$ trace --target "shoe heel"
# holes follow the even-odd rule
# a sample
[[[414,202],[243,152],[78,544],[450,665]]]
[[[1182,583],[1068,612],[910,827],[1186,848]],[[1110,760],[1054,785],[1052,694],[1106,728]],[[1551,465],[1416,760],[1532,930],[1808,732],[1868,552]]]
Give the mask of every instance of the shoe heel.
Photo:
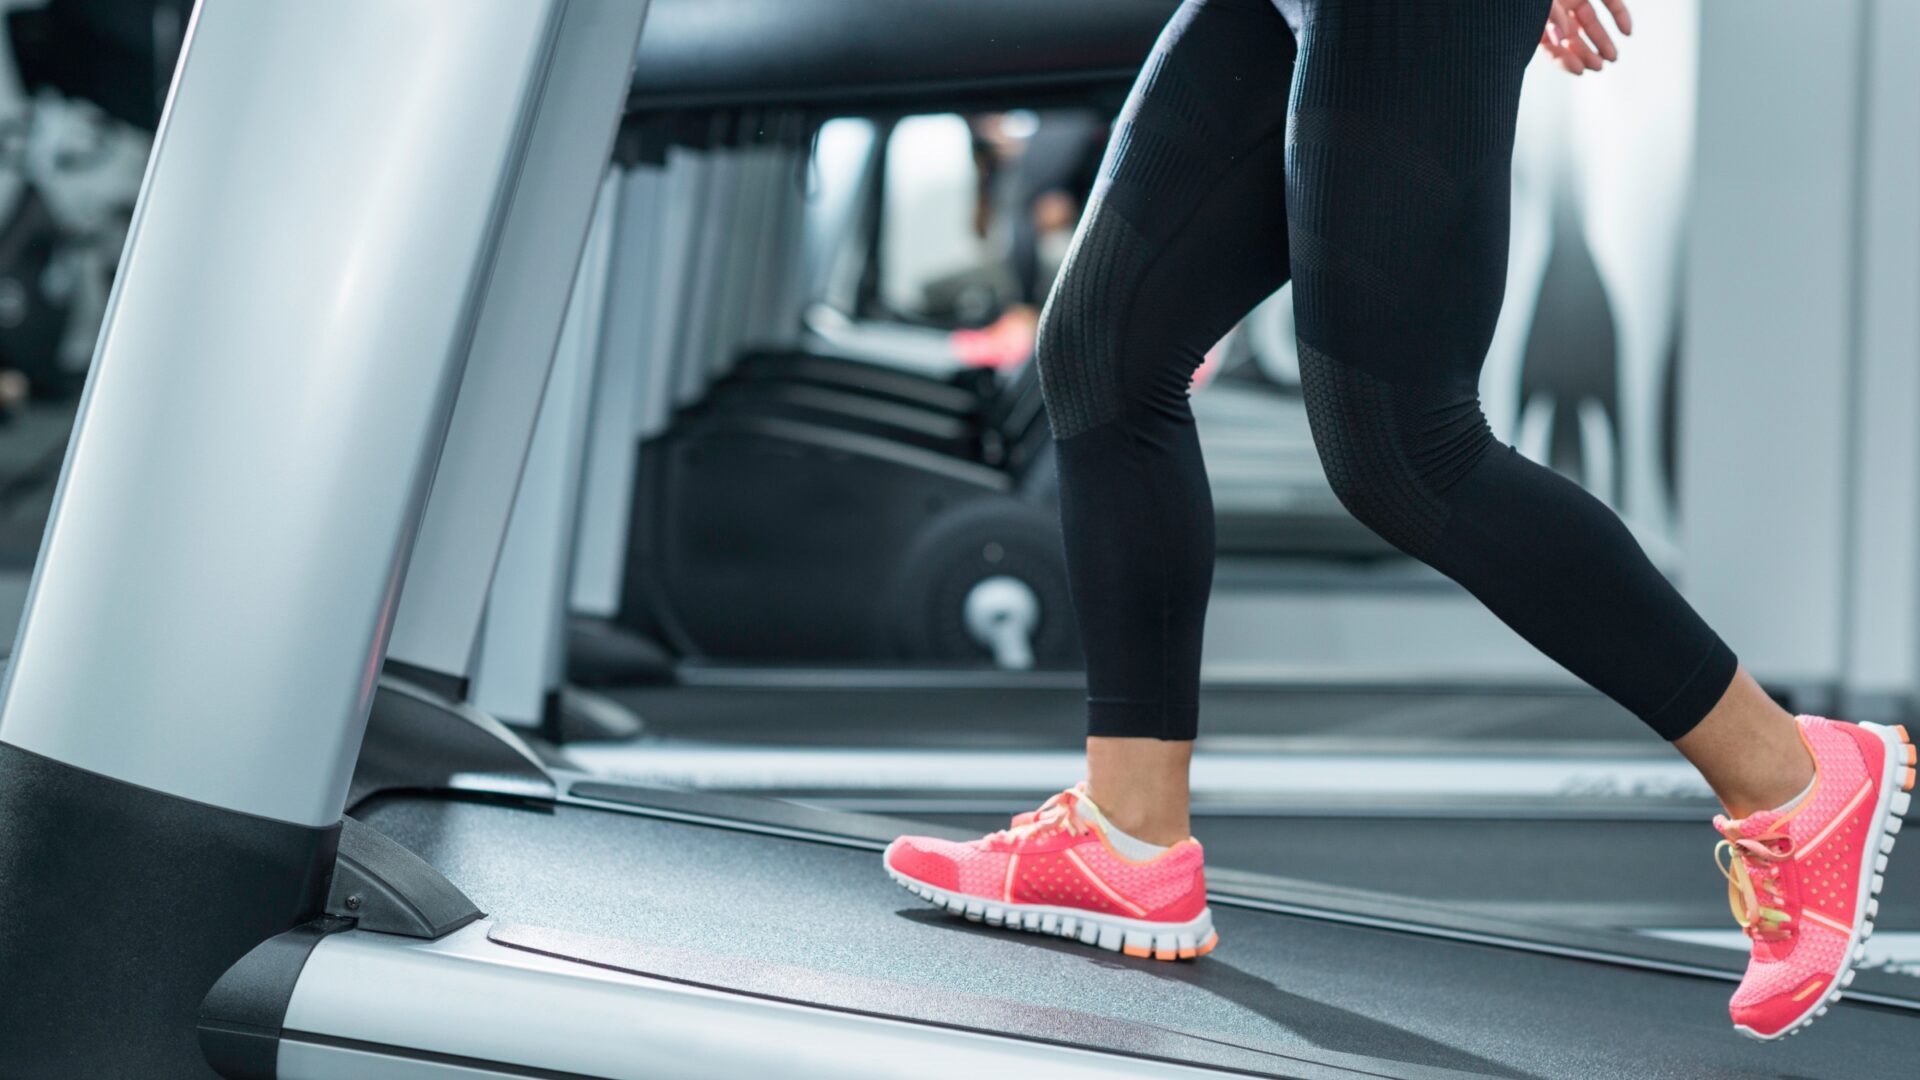
[[[1878,734],[1887,745],[1887,751],[1901,767],[1889,777],[1897,781],[1897,788],[1893,793],[1889,807],[1892,820],[1889,824],[1888,832],[1898,832],[1898,820],[1908,812],[1917,781],[1920,777],[1920,748],[1916,748],[1905,724],[1885,726],[1865,722],[1861,726]]]
[[[1912,792],[1915,786],[1917,770],[1920,770],[1920,748],[1916,748],[1904,724],[1894,725],[1893,730],[1904,749],[1904,759],[1906,767],[1902,775],[1902,792]]]

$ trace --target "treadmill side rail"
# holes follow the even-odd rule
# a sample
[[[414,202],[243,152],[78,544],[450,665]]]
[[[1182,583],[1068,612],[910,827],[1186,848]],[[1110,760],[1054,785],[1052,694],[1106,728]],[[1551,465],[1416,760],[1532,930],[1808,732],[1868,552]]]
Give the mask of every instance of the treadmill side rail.
[[[487,939],[491,923],[482,920],[434,943],[351,931],[323,939],[308,957],[286,1013],[277,1074],[280,1080],[335,1080],[347,1077],[445,1076],[449,1066],[462,1066],[475,1075],[555,1074],[625,1080],[689,1077],[778,1076],[792,1080],[843,1080],[1046,1075],[1062,1080],[1113,1080],[1218,1076],[1209,1070],[748,997],[671,983],[501,946]]]

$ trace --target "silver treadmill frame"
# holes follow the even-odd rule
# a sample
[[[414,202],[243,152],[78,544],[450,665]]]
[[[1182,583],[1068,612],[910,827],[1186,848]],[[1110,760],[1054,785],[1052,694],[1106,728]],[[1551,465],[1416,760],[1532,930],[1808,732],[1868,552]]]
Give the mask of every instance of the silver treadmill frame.
[[[320,831],[337,828],[384,658],[463,679],[472,673],[486,604],[638,46],[647,0],[203,0],[196,13],[144,187],[35,576],[0,709],[0,739],[55,762],[202,807]],[[576,1075],[600,1077],[877,1076],[1049,1071],[1065,1077],[1200,1075],[1203,1070],[690,988],[494,946],[481,921],[432,942],[350,929],[325,937],[300,970],[273,1075],[290,1078]],[[577,429],[594,378],[585,345],[569,351],[551,403]],[[563,497],[544,522],[555,560],[571,524]],[[568,439],[541,484],[578,472],[579,448]],[[544,593],[565,599],[564,576],[548,572]]]

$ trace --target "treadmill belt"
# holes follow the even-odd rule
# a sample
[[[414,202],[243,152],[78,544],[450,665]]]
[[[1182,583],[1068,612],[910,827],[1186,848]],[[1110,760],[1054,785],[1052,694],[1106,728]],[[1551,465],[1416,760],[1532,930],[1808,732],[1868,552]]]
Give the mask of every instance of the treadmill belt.
[[[664,977],[767,993],[770,981],[814,1004],[860,1010],[881,983],[933,1022],[978,1027],[983,999],[1017,1010],[1067,1009],[1105,1022],[1185,1034],[1228,1055],[1260,1054],[1265,1075],[1326,1075],[1288,1061],[1348,1062],[1380,1076],[1433,1076],[1423,1066],[1511,1078],[1911,1077],[1916,1024],[1912,1014],[1853,1002],[1837,1008],[1806,1038],[1763,1047],[1734,1035],[1724,1014],[1728,983],[1227,906],[1215,906],[1223,945],[1205,961],[1177,964],[1128,958],[1051,938],[981,927],[930,909],[886,880],[872,851],[567,805],[539,808],[394,795],[369,803],[357,815],[431,861],[501,923],[637,943],[626,961]],[[508,926],[522,947],[570,947]]]

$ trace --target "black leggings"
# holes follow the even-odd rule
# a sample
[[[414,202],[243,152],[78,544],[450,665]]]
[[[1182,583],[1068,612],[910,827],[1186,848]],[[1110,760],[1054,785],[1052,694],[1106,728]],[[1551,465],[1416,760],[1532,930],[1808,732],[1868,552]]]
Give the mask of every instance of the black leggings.
[[[1304,394],[1314,437],[1332,487],[1350,512],[1396,546],[1457,580],[1532,644],[1671,739],[1688,732],[1731,684],[1736,658],[1653,566],[1615,515],[1583,489],[1493,439],[1477,399],[1478,377],[1503,298],[1508,245],[1511,150],[1523,71],[1547,18],[1548,0],[1186,0],[1163,33],[1118,121],[1089,209],[1041,322],[1037,356],[1059,456],[1061,507],[1072,589],[1087,660],[1091,734],[1191,740],[1196,732],[1201,641],[1215,546],[1210,491],[1186,393],[1202,354],[1255,305],[1292,278]]]

